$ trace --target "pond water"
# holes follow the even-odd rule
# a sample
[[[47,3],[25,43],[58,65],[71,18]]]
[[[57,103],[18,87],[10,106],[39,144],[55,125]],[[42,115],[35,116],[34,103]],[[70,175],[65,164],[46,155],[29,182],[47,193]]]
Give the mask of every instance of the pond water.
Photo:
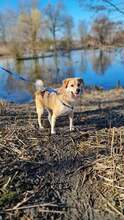
[[[31,80],[33,83],[37,79],[41,78],[49,85],[60,83],[64,79],[70,77],[79,77],[83,78],[86,86],[96,86],[101,87],[106,90],[111,89],[115,87],[119,84],[119,85],[124,86],[124,48],[117,48],[119,49],[99,50],[100,49],[94,50],[81,50],[77,51],[77,50],[71,52],[67,54],[59,53],[57,57],[50,56],[50,57],[35,59],[17,61],[11,58],[0,59],[0,65],[14,72],[16,74],[10,74],[0,69],[0,98],[11,102],[22,103],[26,103],[32,101],[31,84],[21,78],[22,77],[25,79]]]

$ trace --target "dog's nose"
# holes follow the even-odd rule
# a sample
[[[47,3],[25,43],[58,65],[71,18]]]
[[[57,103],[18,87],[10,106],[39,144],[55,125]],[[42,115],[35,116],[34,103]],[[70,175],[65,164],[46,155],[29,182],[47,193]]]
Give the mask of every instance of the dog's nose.
[[[79,87],[77,90],[76,88],[76,90],[77,95],[80,91]]]

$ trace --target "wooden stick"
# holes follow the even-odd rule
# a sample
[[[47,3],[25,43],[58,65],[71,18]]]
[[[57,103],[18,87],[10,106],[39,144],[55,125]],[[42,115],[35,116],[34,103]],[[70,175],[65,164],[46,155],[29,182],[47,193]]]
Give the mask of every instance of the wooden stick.
[[[59,207],[59,205],[50,203],[44,203],[42,204],[38,204],[26,206],[19,207],[15,207],[10,209],[6,209],[4,210],[8,212],[11,211],[20,210],[24,209],[28,209],[40,207]],[[52,210],[54,211],[51,210],[49,211],[54,212],[61,212],[63,211],[58,211]],[[49,210],[46,210],[48,213]],[[67,208],[66,206],[65,208]],[[45,210],[43,211],[45,212]]]

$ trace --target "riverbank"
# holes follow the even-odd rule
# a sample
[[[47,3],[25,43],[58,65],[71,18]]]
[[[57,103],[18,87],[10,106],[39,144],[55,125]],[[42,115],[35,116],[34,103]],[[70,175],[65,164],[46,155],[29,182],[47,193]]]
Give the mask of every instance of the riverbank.
[[[37,118],[34,103],[30,104],[20,105],[2,103],[0,106],[0,146],[1,150],[0,157],[0,214],[4,219],[70,219],[74,220],[79,219],[124,219],[123,209],[124,205],[124,159],[123,155],[124,151],[124,89],[116,89],[108,91],[86,91],[75,110],[75,131],[70,133],[68,127],[68,121],[66,116],[58,119],[57,124],[57,134],[50,136],[50,128],[45,114],[43,118],[45,128],[42,132],[38,130]]]
[[[22,56],[14,55],[11,51],[9,47],[2,47],[0,50],[0,57],[3,59],[9,58],[13,58],[18,61],[28,60],[32,60],[43,59],[53,57],[55,56],[54,51],[55,50],[38,51],[37,50],[37,55],[33,55],[32,53],[25,55]],[[60,56],[60,54],[64,56],[65,54],[70,53],[73,51],[88,50],[104,50],[102,51],[114,49],[124,48],[124,46],[123,44],[115,45],[101,45],[97,44],[93,46],[89,45],[90,46],[86,45],[78,46],[71,48],[67,50],[66,48],[61,48],[57,50],[57,54],[59,54]]]

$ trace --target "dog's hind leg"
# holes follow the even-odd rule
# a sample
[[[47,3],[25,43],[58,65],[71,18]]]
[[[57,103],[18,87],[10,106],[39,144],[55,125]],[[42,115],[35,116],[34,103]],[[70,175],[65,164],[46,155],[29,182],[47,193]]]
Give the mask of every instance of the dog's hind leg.
[[[42,108],[38,109],[37,108],[38,121],[39,127],[41,130],[44,129],[44,128],[41,122],[41,116],[43,115],[44,109]]]
[[[41,122],[41,116],[43,115],[44,109],[41,103],[37,98],[36,100],[36,110],[38,118],[38,122],[39,126],[40,129],[44,129],[44,128]]]
[[[52,112],[51,110],[47,110],[48,112],[48,119],[51,126],[51,124]]]

